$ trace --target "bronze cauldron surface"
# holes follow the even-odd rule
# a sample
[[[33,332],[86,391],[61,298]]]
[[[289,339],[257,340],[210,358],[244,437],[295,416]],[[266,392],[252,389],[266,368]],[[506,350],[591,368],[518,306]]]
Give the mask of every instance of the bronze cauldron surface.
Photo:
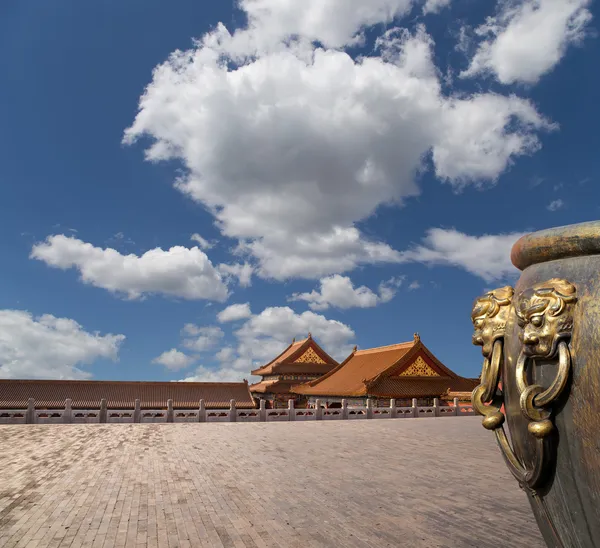
[[[600,548],[600,220],[537,232],[523,237],[513,246],[511,257],[513,264],[523,272],[514,289],[508,286],[490,291],[475,301],[472,314],[474,328],[473,343],[482,346],[484,361],[480,385],[473,391],[472,400],[475,409],[484,417],[483,426],[494,432],[508,467],[528,496],[539,527],[548,546],[552,548]]]

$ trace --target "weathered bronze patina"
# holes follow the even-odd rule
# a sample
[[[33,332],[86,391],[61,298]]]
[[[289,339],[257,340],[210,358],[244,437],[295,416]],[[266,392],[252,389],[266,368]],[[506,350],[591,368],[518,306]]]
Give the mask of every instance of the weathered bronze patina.
[[[533,233],[520,239],[513,248],[511,256],[514,265],[524,271],[514,289],[505,287],[489,292],[475,301],[472,316],[475,331],[472,342],[483,347],[484,362],[480,385],[474,390],[472,398],[475,409],[484,416],[483,426],[494,432],[509,468],[528,496],[541,531],[548,546],[554,548],[600,548],[600,222],[592,222]],[[510,432],[510,440],[505,431],[505,420]]]

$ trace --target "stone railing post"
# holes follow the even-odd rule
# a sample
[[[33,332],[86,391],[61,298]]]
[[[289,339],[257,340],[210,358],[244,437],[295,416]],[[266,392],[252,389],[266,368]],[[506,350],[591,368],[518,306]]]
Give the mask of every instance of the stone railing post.
[[[371,398],[368,398],[366,402],[366,418],[368,419],[372,419],[373,417],[373,402]]]
[[[203,399],[201,399],[199,403],[198,422],[206,422],[206,413],[205,404]]]
[[[259,409],[259,418],[260,422],[266,422],[266,402],[265,400],[261,398],[260,400]]]
[[[174,418],[173,401],[172,399],[168,399],[167,402],[167,421],[168,423],[172,423],[174,422]]]
[[[236,400],[232,399],[230,401],[229,417],[229,421],[232,422],[236,422],[237,416],[235,401]]]
[[[72,401],[69,397],[65,401],[65,407],[63,415],[63,423],[69,424],[72,423]]]
[[[455,416],[459,416],[460,409],[459,408],[459,399],[460,398],[456,397],[453,399],[454,407],[454,414]]]
[[[102,398],[100,403],[99,422],[100,423],[106,423],[107,421],[107,400],[103,398]]]
[[[434,411],[434,415],[435,417],[439,417],[440,415],[439,398],[434,398],[434,404],[433,402]]]
[[[395,399],[390,399],[390,418],[396,418],[397,416],[396,403]]]
[[[316,420],[322,420],[323,414],[322,416],[321,401],[320,399],[317,399],[316,402],[315,416]]]
[[[141,421],[141,408],[140,399],[135,399],[135,404],[133,416],[133,422],[136,423],[140,423]]]
[[[346,399],[342,399],[342,420],[347,420],[348,418],[348,408],[347,401]]]
[[[26,415],[26,424],[35,424],[35,402],[33,398],[29,398],[28,401],[28,405]]]
[[[418,418],[419,415],[418,410],[417,400],[418,399],[414,398],[412,400],[412,408],[413,416],[414,418]]]
[[[295,409],[294,400],[289,398],[288,403],[288,415],[289,421],[294,421],[296,417],[295,413]]]

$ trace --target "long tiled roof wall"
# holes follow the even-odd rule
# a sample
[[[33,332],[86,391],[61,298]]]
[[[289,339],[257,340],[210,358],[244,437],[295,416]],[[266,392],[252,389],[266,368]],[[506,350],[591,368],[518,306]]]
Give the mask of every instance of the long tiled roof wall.
[[[36,408],[63,408],[67,398],[71,398],[73,408],[99,408],[101,399],[107,399],[107,408],[118,409],[133,409],[136,399],[140,399],[142,409],[158,409],[167,408],[167,399],[172,399],[174,408],[185,409],[197,409],[202,398],[207,408],[229,408],[231,398],[236,401],[236,408],[253,408],[254,402],[246,382],[232,383],[154,382],[105,381],[26,380],[0,380],[0,408],[27,408],[28,398],[34,398]]]

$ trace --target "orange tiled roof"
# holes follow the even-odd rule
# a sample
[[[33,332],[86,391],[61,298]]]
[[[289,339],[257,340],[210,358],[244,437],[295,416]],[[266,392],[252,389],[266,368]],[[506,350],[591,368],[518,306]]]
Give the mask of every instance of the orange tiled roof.
[[[377,396],[387,398],[409,398],[432,397],[441,397],[448,392],[449,388],[456,390],[465,390],[474,389],[477,383],[469,379],[463,378],[452,378],[440,376],[441,377],[385,377],[380,379],[374,383],[368,385],[368,391],[369,395]]]
[[[329,373],[318,379],[293,388],[295,393],[309,395],[362,396],[366,395],[366,386],[364,381],[372,379],[394,365],[414,347],[415,341],[353,352],[345,361]]]
[[[140,399],[141,407],[147,409],[167,407],[167,400],[172,398],[174,408],[198,409],[200,399],[204,399],[206,408],[220,408],[229,407],[231,398],[235,400],[237,408],[251,408],[255,406],[247,382],[236,383],[198,382],[144,382],[122,381],[78,381],[56,380],[0,380],[0,408],[27,408],[28,398],[34,398],[37,408],[63,408],[67,398],[71,398],[73,408],[99,408],[101,399],[106,399],[108,409],[134,408],[136,398]]]
[[[321,374],[326,373],[338,365],[338,363],[322,349],[310,335],[307,338],[290,344],[284,351],[270,362],[263,366],[252,371],[252,375],[256,375],[261,376],[282,373],[292,373],[296,372],[309,373],[317,373]],[[325,363],[303,363],[299,364],[293,362],[310,348],[312,348],[315,352]]]
[[[300,382],[297,380],[284,380],[274,379],[272,380],[262,381],[249,386],[251,393],[258,393],[262,394],[267,393],[290,393],[293,386],[297,386]]]
[[[415,339],[409,342],[353,352],[342,364],[323,377],[300,386],[294,387],[293,392],[306,395],[359,397],[369,395],[394,398],[438,397],[450,390],[468,390],[474,388],[476,382],[471,379],[465,379],[457,375],[441,363],[425,346],[415,334]],[[435,370],[438,376],[399,376],[419,356],[423,357],[431,368]]]

